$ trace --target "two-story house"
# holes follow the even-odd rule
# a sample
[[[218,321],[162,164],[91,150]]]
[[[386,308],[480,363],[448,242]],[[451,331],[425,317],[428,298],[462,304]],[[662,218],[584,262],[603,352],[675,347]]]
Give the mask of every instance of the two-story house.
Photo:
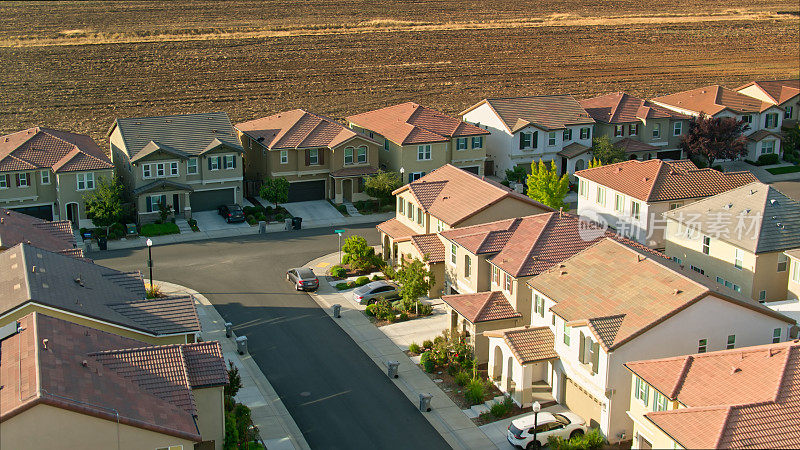
[[[446,164],[450,164],[478,175],[484,175],[484,167],[487,151],[485,139],[489,132],[436,110],[413,102],[408,102],[346,117],[349,126],[374,138],[384,145],[379,153],[381,167],[385,170],[401,173],[403,182],[412,182]]]
[[[421,178],[405,185],[394,191],[397,206],[396,217],[376,225],[380,232],[384,259],[396,264],[403,258],[422,260],[425,255],[429,255],[428,265],[435,275],[437,282],[429,295],[440,296],[444,286],[444,246],[436,233],[451,229],[520,216],[552,211],[552,209],[504,186],[468,171],[446,164]]]
[[[120,177],[134,198],[139,222],[151,222],[159,218],[160,204],[169,206],[176,217],[191,218],[192,212],[215,210],[223,204],[241,204],[243,197],[242,186],[243,174],[241,161],[243,150],[226,112],[215,112],[154,117],[122,118],[116,120],[109,133],[112,160]]]
[[[796,405],[800,402],[800,395],[796,387],[800,381],[800,345],[797,341],[781,342],[781,329],[775,328],[776,335],[770,344],[741,348],[733,344],[726,350],[668,358],[634,361],[624,364],[632,372],[631,393],[628,414],[633,421],[633,449],[667,448],[680,449],[706,448],[711,449],[748,448],[794,448],[800,445],[800,423]]]
[[[784,110],[783,119],[784,124],[792,123],[797,126],[800,110],[800,79],[795,79],[791,80],[755,81],[736,88],[735,91],[758,99],[762,101],[776,105]]]
[[[652,248],[664,248],[664,231],[666,227],[663,217],[663,213],[704,198],[756,181],[755,176],[748,171],[723,173],[710,168],[698,169],[690,160],[664,161],[655,159],[646,161],[632,160],[584,170],[574,174],[578,180],[578,215],[614,227],[619,234],[629,237]]]
[[[87,219],[83,196],[95,189],[96,183],[102,177],[110,179],[114,176],[112,163],[90,136],[46,128],[35,127],[0,137],[0,206],[46,220],[68,220],[76,227],[93,227],[91,221]]]
[[[665,253],[678,262],[715,281],[729,290],[736,291],[761,302],[786,300],[787,296],[787,283],[789,276],[788,263],[785,251],[800,248],[800,203],[791,199],[773,187],[759,182],[754,182],[665,213],[667,223]]]
[[[748,153],[745,159],[756,160],[763,154],[781,154],[781,131],[782,121],[785,114],[784,109],[775,104],[758,99],[718,85],[712,85],[668,95],[652,99],[655,104],[680,113],[696,117],[703,115],[717,118],[724,117],[730,117],[748,123],[748,128],[745,132],[748,140]]]
[[[297,109],[237,124],[236,128],[246,153],[245,178],[259,184],[267,177],[284,177],[290,182],[288,202],[331,199],[336,203],[358,201],[370,198],[364,191],[364,177],[378,173],[378,143],[365,135],[354,131],[328,118],[299,109]]]
[[[680,148],[681,136],[685,135],[691,117],[654,104],[652,102],[634,97],[622,92],[616,92],[579,101],[581,105],[595,121],[594,131],[595,137],[606,136],[616,145],[625,150],[628,159],[650,160],[655,158],[662,159],[682,159],[682,152]]]
[[[65,220],[61,221],[48,221],[11,210],[0,208],[0,251],[6,250],[21,243],[29,243],[38,248],[78,258],[84,258],[83,250],[77,247],[76,238],[70,222]]]
[[[488,374],[521,405],[531,404],[532,386],[543,382],[551,386],[554,398],[601,431],[613,443],[630,440],[634,424],[625,412],[629,409],[631,389],[630,375],[623,365],[635,360],[676,356],[691,353],[770,343],[777,328],[783,341],[796,321],[735,292],[722,289],[706,278],[667,259],[606,238],[527,281],[532,290],[533,318],[529,328],[490,331]],[[519,351],[520,346],[526,347],[524,354]],[[507,336],[512,330],[517,336]]]
[[[572,95],[548,95],[527,97],[485,99],[462,112],[461,116],[465,121],[486,129],[491,133],[487,138],[487,158],[491,161],[496,174],[501,175],[506,171],[522,165],[529,173],[532,162],[541,160],[556,165],[560,174],[569,174],[588,167],[591,157],[590,149],[592,145],[594,121]]]

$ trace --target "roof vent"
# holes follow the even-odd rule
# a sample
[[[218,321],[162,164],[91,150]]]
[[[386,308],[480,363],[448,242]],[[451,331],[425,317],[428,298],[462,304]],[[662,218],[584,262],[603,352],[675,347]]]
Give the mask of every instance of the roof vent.
[[[563,270],[560,272],[560,275],[566,275],[567,273],[567,271]]]
[[[4,218],[0,218],[0,224],[3,224],[4,222]]]
[[[723,206],[724,209],[731,209],[733,208],[733,204],[732,203],[728,203],[728,204]]]
[[[167,119],[166,118],[165,123],[171,123],[172,121],[171,119]]]
[[[752,189],[749,191],[749,195],[753,195],[757,192],[756,191]]]
[[[49,341],[47,338],[44,338],[42,341],[42,346],[44,350],[47,350],[47,346]]]
[[[33,265],[31,268],[31,272],[34,273],[36,273],[36,269],[37,269],[36,265]]]
[[[255,140],[258,142],[263,142],[265,138],[262,136],[263,137],[259,137]]]
[[[741,371],[741,369],[735,366],[732,366],[731,370],[731,374],[734,374]]]
[[[770,204],[774,206],[779,206],[779,202],[775,199],[770,199]]]
[[[212,129],[211,132],[214,133],[218,133],[218,130],[216,129]]]
[[[81,275],[79,274],[75,280],[74,280],[76,284],[81,285],[79,286],[84,287],[84,282],[82,279]]]
[[[10,215],[10,211],[8,210],[6,210],[6,215]]]
[[[81,365],[84,367],[88,367],[88,361],[86,360],[82,360]]]
[[[139,121],[135,121],[134,124],[137,125],[141,125],[141,122]]]
[[[682,290],[678,289],[674,289],[673,292],[674,295],[677,295],[683,292]]]

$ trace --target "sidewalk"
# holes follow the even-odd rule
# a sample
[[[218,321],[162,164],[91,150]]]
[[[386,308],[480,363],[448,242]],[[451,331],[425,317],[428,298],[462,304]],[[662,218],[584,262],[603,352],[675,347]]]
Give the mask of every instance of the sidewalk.
[[[761,166],[754,166],[742,161],[726,161],[724,162],[715,163],[715,165],[719,164],[725,172],[736,171],[749,171],[760,181],[767,184],[783,181],[791,181],[800,180],[800,172],[774,175],[765,169],[777,167],[790,166],[793,164],[787,163],[782,163],[773,165]]]
[[[433,381],[379,328],[375,327],[360,310],[326,282],[321,282],[317,293],[311,293],[311,297],[332,317],[332,304],[341,304],[341,317],[333,319],[375,363],[382,371],[386,371],[388,361],[399,361],[399,378],[392,380],[395,384],[416,407],[419,403],[419,393],[432,393],[431,405],[432,411],[421,413],[454,449],[493,449],[497,447],[491,441]],[[326,268],[338,261],[338,252],[310,261],[306,266],[318,270]]]
[[[253,423],[258,427],[261,438],[269,450],[304,450],[310,448],[298,427],[267,379],[250,355],[238,355],[235,342],[235,333],[230,339],[225,336],[224,320],[205,296],[191,289],[178,285],[161,281],[155,281],[161,288],[164,293],[187,293],[194,297],[198,314],[201,324],[201,338],[205,341],[215,340],[220,342],[226,362],[231,360],[239,370],[242,383],[242,387],[235,397],[236,401],[250,407]]]

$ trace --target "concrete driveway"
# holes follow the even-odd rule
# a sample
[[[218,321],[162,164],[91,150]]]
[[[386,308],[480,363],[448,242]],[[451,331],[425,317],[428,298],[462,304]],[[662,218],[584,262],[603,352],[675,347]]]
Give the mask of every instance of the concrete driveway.
[[[323,224],[335,225],[343,223],[344,216],[326,200],[318,200],[316,201],[297,202],[281,204],[287,211],[294,216],[298,216],[303,218],[303,224],[314,224],[318,225]]]
[[[210,231],[228,229],[239,227],[244,228],[248,228],[251,226],[245,222],[228,224],[216,211],[202,211],[200,212],[193,212],[192,216],[197,222],[198,226],[201,231]]]

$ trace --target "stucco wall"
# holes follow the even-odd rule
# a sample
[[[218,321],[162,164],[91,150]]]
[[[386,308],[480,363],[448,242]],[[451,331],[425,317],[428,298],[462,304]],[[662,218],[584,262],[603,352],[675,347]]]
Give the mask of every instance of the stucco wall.
[[[195,389],[192,392],[194,396],[198,414],[197,424],[203,441],[215,441],[215,450],[222,450],[224,441],[224,401],[223,386],[215,387]]]

